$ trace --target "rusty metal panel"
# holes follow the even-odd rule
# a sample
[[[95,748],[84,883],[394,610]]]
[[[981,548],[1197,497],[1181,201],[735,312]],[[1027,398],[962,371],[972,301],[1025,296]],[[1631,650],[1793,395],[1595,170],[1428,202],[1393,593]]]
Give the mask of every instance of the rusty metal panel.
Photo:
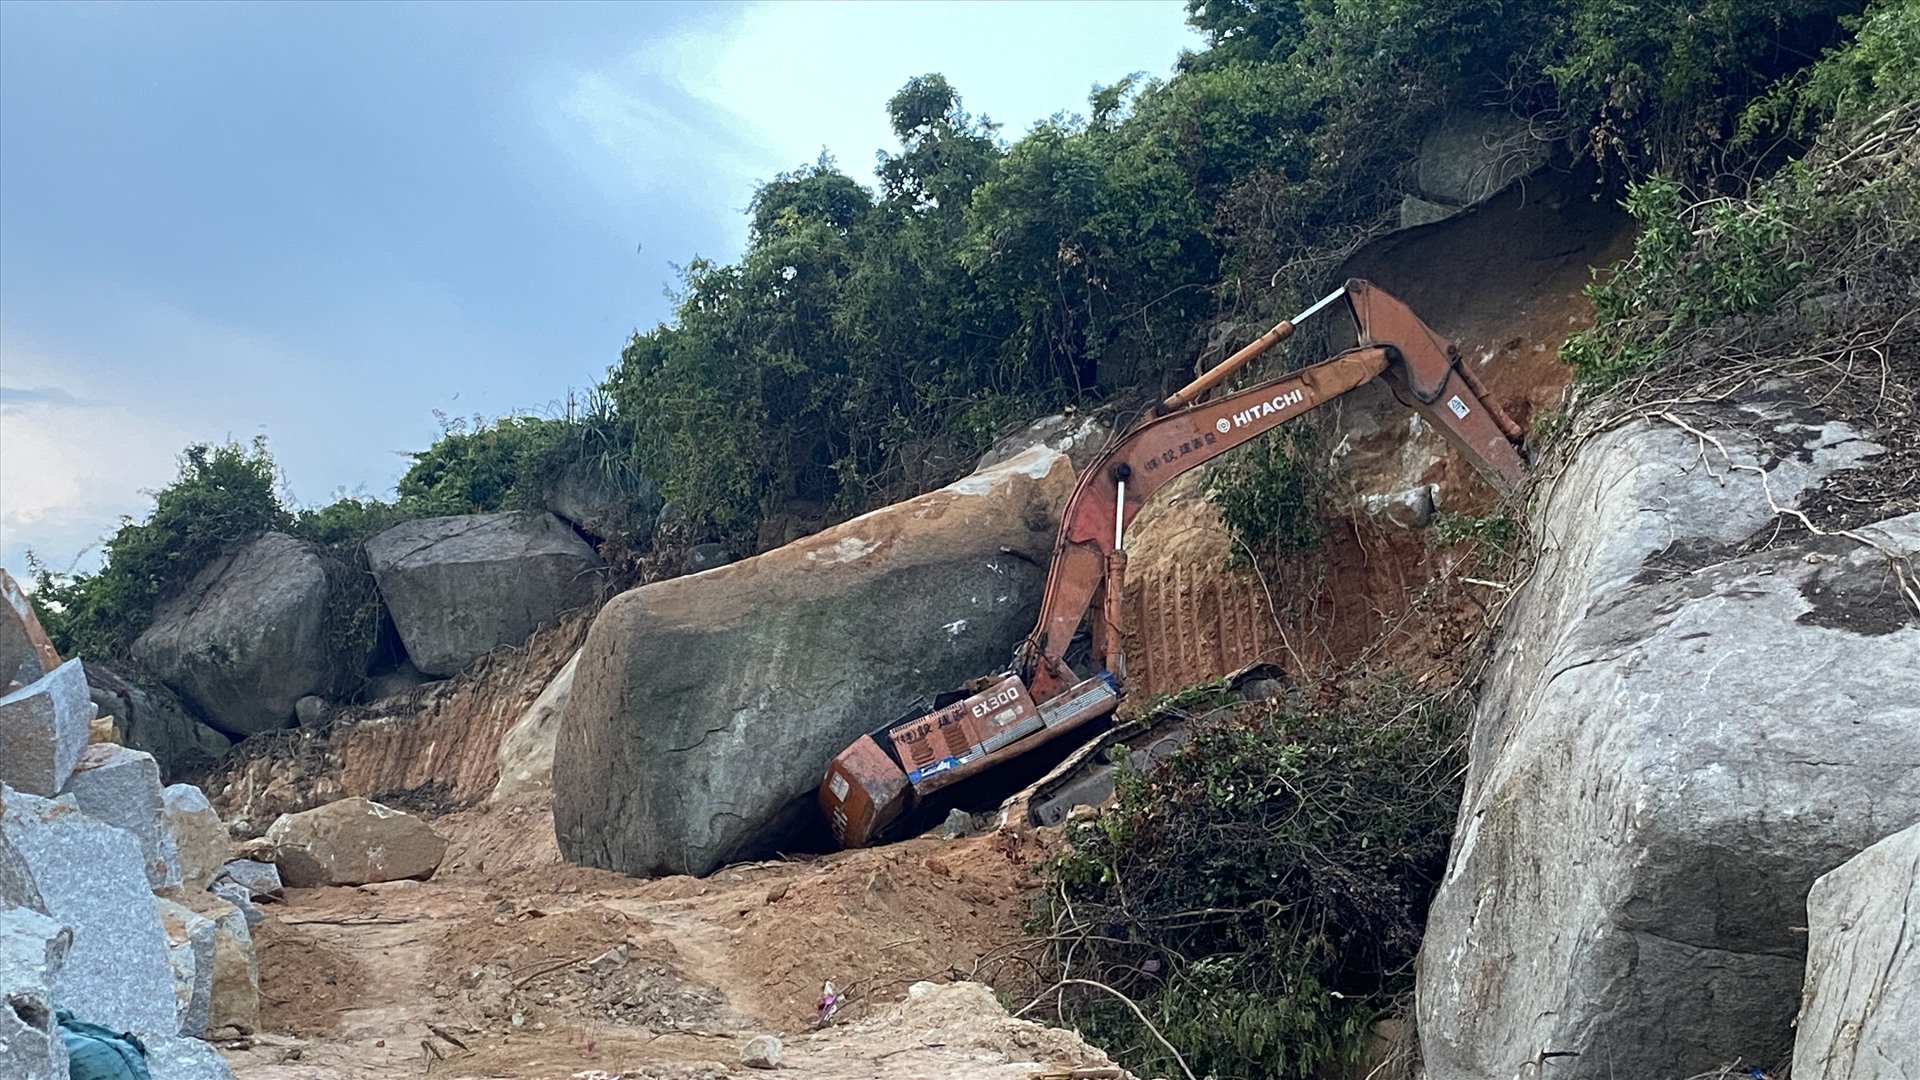
[[[819,802],[838,843],[845,848],[863,847],[907,807],[909,784],[901,770],[871,736],[863,736],[833,760],[819,791]]]

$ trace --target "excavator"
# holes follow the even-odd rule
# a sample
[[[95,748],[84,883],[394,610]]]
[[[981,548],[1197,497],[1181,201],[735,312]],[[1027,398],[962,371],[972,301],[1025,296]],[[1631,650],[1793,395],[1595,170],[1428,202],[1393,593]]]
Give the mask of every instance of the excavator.
[[[1064,509],[1036,626],[1016,651],[1012,669],[973,680],[932,707],[864,735],[833,759],[820,786],[818,800],[838,844],[849,849],[877,842],[930,795],[1073,735],[1114,712],[1127,688],[1121,601],[1127,564],[1126,529],[1148,500],[1172,479],[1378,377],[1415,405],[1504,493],[1522,480],[1521,429],[1501,410],[1451,344],[1421,321],[1406,305],[1369,281],[1351,279],[1315,304],[1271,329],[1161,402],[1086,467]],[[1214,398],[1205,396],[1264,352],[1292,336],[1299,324],[1343,298],[1357,328],[1357,345],[1314,365]],[[1090,623],[1086,658],[1074,667],[1067,659],[1084,622]]]

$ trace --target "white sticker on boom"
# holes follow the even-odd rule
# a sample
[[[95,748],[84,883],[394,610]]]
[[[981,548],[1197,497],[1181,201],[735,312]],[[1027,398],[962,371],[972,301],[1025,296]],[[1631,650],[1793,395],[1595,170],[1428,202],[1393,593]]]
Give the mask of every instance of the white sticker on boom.
[[[850,786],[845,776],[837,773],[831,777],[829,787],[835,800],[845,800]]]
[[[1450,398],[1447,403],[1450,410],[1459,418],[1464,419],[1470,412],[1469,408],[1460,397],[1456,395]]]

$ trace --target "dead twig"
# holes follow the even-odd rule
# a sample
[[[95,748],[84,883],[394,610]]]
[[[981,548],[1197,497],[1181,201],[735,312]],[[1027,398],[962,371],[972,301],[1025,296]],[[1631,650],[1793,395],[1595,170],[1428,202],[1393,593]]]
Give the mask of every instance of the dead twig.
[[[1114,988],[1093,980],[1074,978],[1062,979],[1012,1015],[1018,1019],[1050,995],[1069,985],[1079,985],[1103,991],[1117,998],[1131,1010],[1141,1024],[1173,1057],[1188,1080],[1198,1080],[1181,1053],[1170,1043],[1133,1000]]]

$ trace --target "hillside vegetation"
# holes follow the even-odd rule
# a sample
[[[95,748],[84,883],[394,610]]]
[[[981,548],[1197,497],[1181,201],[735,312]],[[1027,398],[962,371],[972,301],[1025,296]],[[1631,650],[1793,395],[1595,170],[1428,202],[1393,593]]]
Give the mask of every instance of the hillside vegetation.
[[[1622,199],[1643,228],[1632,259],[1591,289],[1599,321],[1568,344],[1582,399],[1565,431],[1705,380],[1727,358],[1792,377],[1878,350],[1894,393],[1911,397],[1920,224],[1920,6],[1905,0],[1670,0],[1192,0],[1189,17],[1209,43],[1164,80],[1128,75],[1017,139],[965,108],[961,91],[938,73],[913,78],[884,105],[899,143],[867,184],[826,159],[766,181],[752,197],[750,243],[737,262],[688,261],[670,322],[633,336],[583,405],[560,414],[450,422],[387,499],[348,498],[315,509],[285,506],[265,444],[190,447],[146,520],[122,524],[95,575],[39,574],[33,602],[62,650],[120,661],[159,603],[235,543],[272,528],[313,540],[362,585],[334,613],[342,662],[363,662],[376,630],[361,541],[402,518],[540,506],[554,478],[584,463],[619,491],[658,491],[677,506],[671,528],[606,537],[604,551],[629,580],[648,574],[661,546],[719,539],[753,551],[764,519],[783,514],[818,526],[951,479],[1012,421],[1178,382],[1317,290],[1356,244],[1389,228],[1419,138],[1448,108],[1497,108],[1525,117],[1562,166],[1592,169],[1598,198]],[[1356,1038],[1404,992],[1457,804],[1459,698],[1434,699],[1392,684],[1345,697],[1336,709],[1301,700],[1206,727],[1161,773],[1123,778],[1118,809],[1076,828],[1048,883],[1038,923],[1057,943],[1051,1018],[1077,1024],[1133,1067],[1155,1075],[1306,1078],[1354,1053]],[[1306,498],[1281,440],[1272,440],[1215,481],[1233,520],[1267,553],[1292,547]],[[1912,483],[1874,498],[1920,504]]]
[[[1597,162],[1615,182],[1657,175],[1718,191],[1795,147],[1820,106],[1778,102],[1763,124],[1747,109],[1844,34],[1860,0],[1627,4],[1611,0],[1193,0],[1189,17],[1209,42],[1166,80],[1127,75],[1017,139],[965,109],[960,90],[936,73],[913,78],[884,105],[900,143],[867,186],[827,159],[766,181],[752,198],[749,247],[736,263],[689,259],[670,322],[633,336],[585,406],[560,415],[452,422],[401,481],[395,501],[355,498],[295,514],[277,500],[265,447],[192,447],[147,522],[127,524],[106,543],[106,567],[91,576],[41,575],[37,591],[52,631],[66,648],[117,657],[144,626],[155,599],[177,589],[222,545],[265,527],[287,527],[351,554],[358,540],[398,518],[540,505],[543,484],[582,460],[627,491],[654,484],[680,508],[678,541],[721,539],[753,551],[762,517],[788,511],[816,526],[950,479],[1009,421],[1177,378],[1203,356],[1207,326],[1258,322],[1319,287],[1343,251],[1385,226],[1421,130],[1449,106],[1503,107],[1527,118],[1570,159]],[[614,537],[615,557],[644,555],[647,537]]]

